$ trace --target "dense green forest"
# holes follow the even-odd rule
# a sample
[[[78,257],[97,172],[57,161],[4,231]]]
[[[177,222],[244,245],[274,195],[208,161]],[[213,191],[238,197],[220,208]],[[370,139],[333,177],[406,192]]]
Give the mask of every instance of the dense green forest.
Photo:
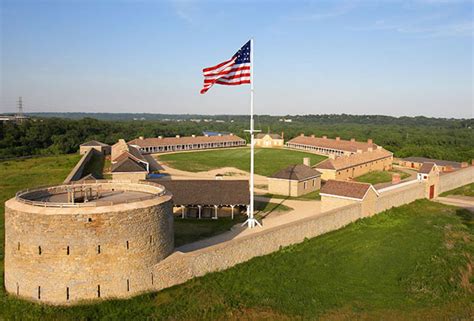
[[[248,140],[248,135],[244,131],[248,126],[248,116],[230,115],[217,115],[213,116],[195,115],[129,114],[73,114],[66,118],[44,117],[57,114],[44,114],[34,117],[29,121],[19,124],[9,122],[0,124],[0,158],[8,158],[21,156],[59,154],[76,152],[81,143],[93,139],[112,144],[120,138],[130,140],[139,136],[149,137],[200,134],[205,130],[225,131],[234,133]],[[256,117],[256,127],[266,132],[284,133],[285,141],[302,133],[333,137],[339,136],[344,139],[356,138],[361,141],[371,138],[378,144],[393,152],[397,157],[418,156],[459,161],[468,161],[474,158],[474,119],[448,119],[417,117],[399,117],[364,115],[356,115],[317,115],[275,116],[261,115]],[[213,119],[209,122],[197,122],[190,119]],[[83,116],[99,115],[103,120]],[[282,118],[292,119],[291,123],[281,121]],[[224,122],[214,122],[219,119]],[[135,118],[144,120],[130,120]]]

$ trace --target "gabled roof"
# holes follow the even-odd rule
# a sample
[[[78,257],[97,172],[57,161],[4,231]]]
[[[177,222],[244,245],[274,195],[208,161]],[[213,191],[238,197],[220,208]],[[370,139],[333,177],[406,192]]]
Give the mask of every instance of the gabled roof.
[[[342,156],[335,159],[328,159],[320,163],[315,166],[316,169],[325,169],[340,170],[357,166],[370,162],[382,159],[389,157],[392,157],[392,153],[382,148],[377,148],[376,150],[359,153],[357,153],[347,156]]]
[[[286,168],[279,171],[271,176],[269,177],[274,178],[292,180],[297,180],[299,181],[322,175],[321,173],[314,169],[310,167],[303,164],[298,164],[296,165],[291,165]]]
[[[371,184],[348,181],[328,180],[320,190],[320,195],[335,196],[356,199],[360,200],[364,199],[369,190],[372,189],[378,196],[378,193]]]
[[[173,194],[172,198],[175,205],[248,205],[250,201],[249,184],[248,180],[164,180],[153,179],[149,180],[162,185]]]
[[[246,142],[241,138],[232,134],[227,135],[209,136],[199,136],[191,137],[193,136],[181,137],[171,137],[134,139],[128,143],[131,144],[140,147],[138,148],[150,147],[165,146],[169,145],[188,144],[211,143],[222,142],[229,142],[233,141],[237,142]]]
[[[83,147],[90,146],[95,146],[108,147],[109,145],[95,140],[91,140],[91,141],[86,142],[80,145],[81,146],[85,146]]]
[[[145,165],[137,161],[130,157],[125,157],[116,163],[112,165],[112,171],[113,173],[122,172],[147,172]]]
[[[434,163],[439,166],[450,166],[454,168],[461,168],[461,163],[452,161],[433,159],[422,157],[406,157],[408,158],[404,158],[401,160],[412,162],[421,163],[425,163],[429,162],[430,163]]]
[[[434,167],[436,166],[435,163],[425,162],[427,163],[423,163],[423,164],[420,168],[418,172],[424,174],[429,174],[433,168]]]
[[[267,137],[267,135],[273,139],[282,139],[282,137],[278,134],[274,134],[266,133],[268,134],[262,133],[260,133],[256,135],[257,140],[258,139],[263,139],[266,135]]]
[[[308,145],[317,147],[333,149],[347,152],[356,153],[358,149],[366,151],[370,148],[376,149],[377,145],[365,142],[361,142],[344,140],[340,140],[325,138],[306,136],[301,135],[294,138],[286,143],[293,143],[297,144]]]

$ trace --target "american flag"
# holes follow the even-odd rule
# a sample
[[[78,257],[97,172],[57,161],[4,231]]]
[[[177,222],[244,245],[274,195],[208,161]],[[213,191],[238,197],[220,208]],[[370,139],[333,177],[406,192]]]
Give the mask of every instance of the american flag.
[[[233,85],[250,84],[251,80],[251,41],[249,40],[232,58],[215,66],[206,68],[203,69],[204,81],[204,85],[200,92],[202,94],[206,93],[214,84],[227,85]]]

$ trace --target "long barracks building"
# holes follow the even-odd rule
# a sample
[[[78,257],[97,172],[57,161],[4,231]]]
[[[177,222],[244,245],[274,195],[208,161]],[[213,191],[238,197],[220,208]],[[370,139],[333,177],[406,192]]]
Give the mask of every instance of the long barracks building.
[[[294,138],[287,142],[286,145],[289,148],[304,150],[310,152],[323,155],[346,156],[362,152],[366,152],[377,148],[377,145],[372,142],[372,139],[368,139],[367,142],[359,142],[352,138],[350,141],[346,140],[341,140],[339,136],[335,139],[331,139],[326,136],[320,137],[315,137],[314,135],[308,136],[302,134]]]
[[[129,142],[129,144],[136,147],[144,154],[151,153],[156,153],[180,151],[197,150],[220,148],[240,147],[246,145],[246,141],[238,136],[231,134],[227,135],[207,136],[197,136],[193,135],[191,136],[181,137],[178,135],[175,137],[164,137],[160,136],[157,138],[146,138],[140,137]]]

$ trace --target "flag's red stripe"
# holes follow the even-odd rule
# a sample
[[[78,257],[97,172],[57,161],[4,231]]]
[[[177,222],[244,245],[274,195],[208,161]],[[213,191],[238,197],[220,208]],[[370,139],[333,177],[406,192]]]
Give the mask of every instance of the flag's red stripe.
[[[203,76],[206,77],[214,77],[220,75],[224,75],[232,72],[244,70],[250,70],[250,66],[246,66],[242,67],[236,67],[238,68],[232,67],[231,69],[218,72],[205,75]]]
[[[219,80],[215,82],[216,84],[225,85],[234,85],[249,84],[251,83],[250,80],[243,80],[239,82],[234,82],[230,83],[224,82],[220,82]]]
[[[250,77],[250,73],[240,73],[242,74],[238,74],[226,77],[220,77],[212,79],[206,79],[204,80],[204,84],[208,83],[212,83],[216,81],[217,80],[229,80],[241,78],[246,77]]]
[[[203,72],[206,72],[214,70],[219,68],[227,64],[233,60],[235,58],[232,58],[227,61],[221,63],[215,66],[206,68],[203,69]]]

